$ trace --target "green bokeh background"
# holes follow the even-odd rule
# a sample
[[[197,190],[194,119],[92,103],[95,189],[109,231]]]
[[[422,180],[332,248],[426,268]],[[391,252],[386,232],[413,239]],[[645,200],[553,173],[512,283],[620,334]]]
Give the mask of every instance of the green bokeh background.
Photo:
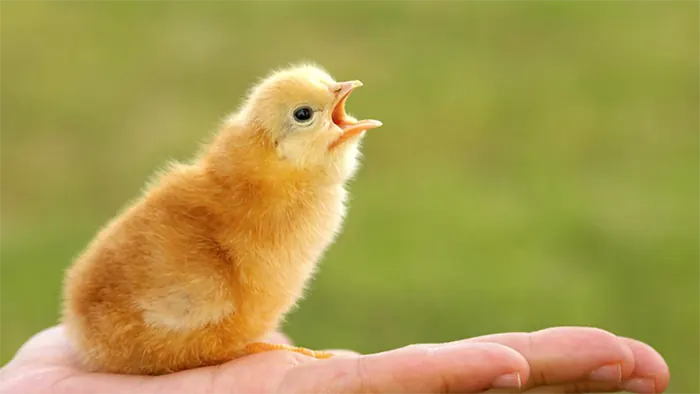
[[[695,2],[329,2],[31,2],[3,2],[1,10],[2,198],[1,279],[1,363],[5,363],[31,334],[57,322],[62,272],[101,226],[139,192],[146,179],[170,158],[185,159],[228,112],[234,110],[247,86],[276,67],[304,60],[319,62],[340,80],[361,79],[366,85],[348,102],[351,113],[382,120],[385,126],[368,134],[363,167],[352,187],[351,207],[344,231],[327,255],[306,299],[289,318],[285,329],[301,345],[317,348],[344,347],[370,353],[417,342],[445,341],[495,332],[535,330],[556,325],[592,325],[648,342],[665,356],[673,372],[669,392],[699,392],[699,139],[699,4]]]

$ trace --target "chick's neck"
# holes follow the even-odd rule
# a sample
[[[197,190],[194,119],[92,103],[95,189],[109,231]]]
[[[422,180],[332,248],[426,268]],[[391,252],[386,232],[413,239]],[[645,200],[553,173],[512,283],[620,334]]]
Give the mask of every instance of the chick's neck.
[[[325,166],[321,163],[315,166],[299,167],[294,163],[279,156],[275,143],[269,132],[261,127],[242,126],[236,122],[227,125],[216,135],[214,139],[206,148],[200,159],[211,174],[217,177],[222,181],[245,178],[261,187],[270,187],[279,188],[280,184],[285,184],[303,189],[311,187],[335,187],[342,186],[346,180],[334,172],[332,165]]]

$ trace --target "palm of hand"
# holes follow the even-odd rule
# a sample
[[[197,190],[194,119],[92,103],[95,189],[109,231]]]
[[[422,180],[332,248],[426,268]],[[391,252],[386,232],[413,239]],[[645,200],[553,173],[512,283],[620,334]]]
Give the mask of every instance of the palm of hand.
[[[611,392],[623,390],[644,393],[662,392],[668,383],[669,376],[666,364],[657,352],[641,342],[615,336],[602,330],[570,327],[555,328],[532,333],[516,333],[492,335],[443,344],[422,344],[371,355],[361,355],[348,351],[335,351],[337,356],[327,360],[318,360],[289,351],[277,351],[251,355],[219,366],[202,368],[157,377],[88,373],[80,370],[62,328],[58,326],[44,331],[27,342],[12,361],[0,371],[0,392],[84,393],[103,392],[200,392],[205,393],[346,392],[419,392],[430,393],[447,392],[476,393],[491,389],[506,389],[513,392]],[[275,334],[269,341],[280,343],[289,343],[283,334]]]

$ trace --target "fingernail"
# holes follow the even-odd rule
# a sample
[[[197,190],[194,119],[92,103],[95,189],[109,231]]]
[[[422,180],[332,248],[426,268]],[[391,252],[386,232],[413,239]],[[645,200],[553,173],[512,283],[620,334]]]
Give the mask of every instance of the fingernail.
[[[501,376],[495,379],[492,383],[492,388],[516,388],[521,389],[521,380],[520,373],[510,373]]]
[[[622,381],[622,372],[620,363],[613,365],[607,365],[599,368],[591,372],[589,376],[591,380],[598,381],[610,381],[618,383]]]
[[[650,393],[651,394],[655,393],[655,381],[651,379],[639,378],[635,378],[626,381],[622,383],[621,388],[626,391],[642,394]]]

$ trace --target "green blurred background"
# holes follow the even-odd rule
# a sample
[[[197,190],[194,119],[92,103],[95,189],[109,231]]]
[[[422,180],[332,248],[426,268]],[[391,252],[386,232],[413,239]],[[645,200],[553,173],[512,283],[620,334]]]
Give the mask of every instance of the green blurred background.
[[[300,344],[314,348],[343,347],[370,353],[415,342],[444,341],[496,332],[534,330],[557,325],[590,325],[649,342],[667,358],[672,374],[670,392],[699,392],[699,273],[698,2],[690,2],[268,2],[2,2],[1,89],[2,114],[1,363],[5,363],[31,334],[57,322],[62,271],[108,219],[137,194],[147,178],[170,158],[186,159],[226,114],[234,109],[249,85],[275,67],[304,60],[316,61],[339,79],[361,79],[366,85],[348,102],[351,113],[382,120],[385,126],[367,135],[363,167],[352,187],[351,208],[343,234],[328,252],[308,297],[289,318],[286,330]]]

